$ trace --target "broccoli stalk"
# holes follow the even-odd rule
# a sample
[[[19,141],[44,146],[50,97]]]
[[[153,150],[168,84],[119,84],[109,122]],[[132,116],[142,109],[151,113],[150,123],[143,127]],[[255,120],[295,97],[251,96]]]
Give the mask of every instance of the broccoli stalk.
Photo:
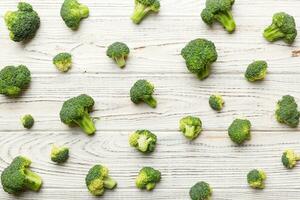
[[[160,8],[160,2],[157,0],[135,0],[135,8],[132,16],[131,17],[132,21],[136,24],[139,24],[142,20],[148,13],[152,11],[154,12],[158,12]]]
[[[34,191],[39,191],[40,188],[42,183],[42,180],[40,176],[28,169],[25,169],[24,174],[25,172],[26,178],[26,188],[27,188]]]
[[[265,29],[263,35],[267,40],[271,42],[277,40],[279,38],[281,38],[285,36],[286,35],[282,32],[280,30],[275,24],[273,24],[271,25]]]
[[[84,113],[82,117],[83,118],[75,119],[74,120],[74,121],[83,131],[89,135],[93,134],[94,132],[95,134],[96,129],[93,118],[89,115],[88,111],[84,111]]]
[[[227,31],[231,33],[232,32],[235,30],[236,25],[232,15],[232,12],[229,10],[225,10],[227,11],[219,12],[219,13],[215,15],[215,19],[222,24],[222,25]]]

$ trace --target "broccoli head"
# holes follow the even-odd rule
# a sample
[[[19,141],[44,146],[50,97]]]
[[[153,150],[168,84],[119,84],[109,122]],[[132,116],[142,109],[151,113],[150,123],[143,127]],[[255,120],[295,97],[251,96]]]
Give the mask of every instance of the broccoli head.
[[[155,13],[159,12],[160,7],[160,3],[159,0],[135,0],[135,8],[133,13],[131,17],[132,21],[136,24],[138,24],[142,21],[145,16],[151,12],[155,12]]]
[[[155,188],[156,184],[161,180],[161,175],[160,171],[153,169],[155,168],[149,167],[143,167],[139,172],[139,173],[136,179],[136,184],[137,188],[141,189],[145,189],[149,191]]]
[[[69,157],[69,148],[67,147],[59,147],[55,145],[52,146],[52,147],[50,156],[52,161],[58,163],[62,163],[66,162]]]
[[[25,41],[33,38],[35,35],[37,31],[40,26],[40,19],[37,13],[38,12],[35,12],[30,4],[23,2],[19,2],[17,11],[9,11],[5,13],[4,19],[7,27],[10,32],[10,37],[12,41],[18,42]]]
[[[214,43],[205,39],[196,39],[191,41],[182,49],[181,54],[184,59],[185,59],[188,70],[192,73],[196,74],[200,80],[202,80],[209,76],[211,64],[216,61],[218,56],[216,50]]]
[[[299,119],[300,115],[299,111],[297,109],[298,106],[294,98],[295,97],[293,97],[289,95],[286,95],[282,97],[282,99],[277,102],[277,104],[275,114],[276,118],[279,123],[283,123],[291,127],[297,127],[299,123]]]
[[[62,18],[67,26],[71,29],[74,30],[78,29],[80,24],[81,20],[88,17],[89,15],[89,8],[86,6],[82,4],[81,4],[76,0],[65,0],[63,4],[62,5],[60,13]]]
[[[235,119],[230,126],[228,130],[228,133],[231,140],[237,144],[243,144],[245,141],[250,139],[251,137],[250,131],[251,127],[251,124],[249,120],[245,119]]]
[[[33,119],[32,115],[28,114],[21,117],[21,122],[24,127],[25,128],[29,129],[32,128],[33,124],[34,126],[34,117]]]
[[[117,186],[117,182],[110,177],[109,174],[109,170],[107,167],[100,165],[96,165],[91,168],[86,176],[85,181],[86,181],[86,185],[90,193],[95,196],[100,196],[104,194],[106,188],[107,189],[113,189]]]
[[[138,130],[136,131],[130,135],[129,140],[129,145],[144,153],[149,153],[154,151],[156,146],[157,138],[157,136],[151,132],[147,130]]]
[[[130,91],[130,93],[131,101],[136,104],[141,103],[139,102],[144,102],[150,106],[150,107],[155,108],[157,104],[156,100],[152,96],[154,92],[154,85],[149,82],[146,80],[139,80],[135,82]]]
[[[266,75],[267,71],[267,62],[265,61],[259,60],[261,61],[255,61],[249,65],[245,73],[245,77],[248,81],[253,82],[255,81],[264,79]]]
[[[285,151],[284,152],[282,155],[281,159],[282,163],[286,168],[291,169],[295,167],[297,163],[297,161],[299,161],[300,160],[300,156],[295,153],[294,150],[290,149],[289,149]]]
[[[31,74],[29,70],[26,66],[22,65],[20,65],[16,67],[12,66],[7,66],[3,68],[0,72],[0,94],[3,94],[10,97],[15,97],[20,95],[23,89],[27,88],[29,84],[31,81]]]
[[[29,168],[31,164],[31,160],[27,158],[22,156],[19,156],[15,158],[14,159],[8,167],[4,169],[1,175],[1,181],[4,191],[11,194],[18,194],[26,190],[26,189],[34,191],[39,191],[42,185],[42,180],[40,176],[30,170]]]
[[[64,72],[66,72],[71,68],[72,64],[72,55],[68,53],[64,52],[62,53],[60,53],[56,55],[53,59],[53,63],[59,71]]]
[[[224,101],[221,95],[214,94],[216,95],[211,95],[209,99],[209,104],[212,109],[217,111],[221,111],[224,105]]]
[[[265,29],[263,33],[263,35],[269,42],[273,42],[281,39],[285,41],[288,44],[292,44],[294,41],[297,35],[296,25],[295,22],[294,17],[288,14],[283,12],[280,12],[273,15],[272,24]]]
[[[222,24],[223,27],[230,33],[231,33],[235,30],[236,26],[235,22],[233,18],[231,10],[235,0],[206,0],[206,8],[202,10],[201,15],[202,19],[206,24],[211,25],[212,25],[214,21],[217,21]]]
[[[192,200],[210,200],[212,195],[212,190],[209,184],[205,182],[202,181],[197,183],[193,186],[192,186],[189,193]]]
[[[94,102],[93,98],[85,94],[83,94],[65,101],[61,109],[60,114],[60,118],[62,122],[70,126],[79,126],[86,134],[91,135],[95,133],[96,131],[95,125],[93,120],[90,116],[89,112],[91,112],[93,108],[94,104]]]
[[[250,187],[251,187],[255,189],[263,189],[265,186],[264,182],[266,178],[266,175],[264,171],[262,170],[260,170],[254,169],[250,171],[247,175],[247,181]]]
[[[191,140],[192,140],[198,137],[202,130],[202,123],[200,119],[200,118],[192,116],[188,116],[183,118],[182,118],[179,123],[180,126],[179,127],[180,131],[182,131],[183,135],[187,138]]]
[[[108,48],[106,53],[108,57],[112,58],[117,64],[120,68],[121,68],[125,67],[126,63],[126,59],[130,52],[129,48],[128,47],[125,43],[120,42],[116,42],[112,44],[108,47]]]

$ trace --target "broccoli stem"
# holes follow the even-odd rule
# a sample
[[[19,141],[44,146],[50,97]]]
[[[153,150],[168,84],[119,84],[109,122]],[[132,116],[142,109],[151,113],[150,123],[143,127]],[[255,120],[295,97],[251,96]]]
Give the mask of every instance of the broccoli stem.
[[[90,116],[88,112],[86,111],[85,110],[85,114],[84,114],[82,119],[80,120],[76,120],[75,123],[78,124],[85,133],[89,135],[93,135],[96,131],[95,125],[92,118]]]
[[[145,152],[146,152],[149,146],[149,142],[150,143],[152,139],[150,138],[147,139],[147,137],[143,135],[138,139],[138,146],[140,151]]]
[[[113,179],[110,177],[106,177],[104,180],[104,187],[108,189],[113,189],[117,184],[117,182]]]
[[[142,4],[138,3],[136,3],[133,15],[131,17],[132,21],[136,24],[139,24],[145,16],[150,10],[148,7]]]
[[[120,68],[122,68],[126,65],[126,61],[124,56],[120,56],[122,57],[117,57],[113,58],[115,59],[115,61]]]
[[[150,106],[150,107],[155,108],[156,108],[157,103],[155,99],[151,96],[149,97],[144,99],[144,102]]]
[[[79,10],[80,8],[80,13],[83,18],[87,18],[89,15],[89,8],[88,7],[84,5],[80,5]]]
[[[147,191],[148,190],[150,190],[154,189],[156,184],[154,183],[148,183],[146,186]]]
[[[221,13],[220,13],[216,15],[215,14],[215,19],[221,23],[226,30],[230,33],[232,33],[235,29],[236,25],[232,15],[231,11],[226,11]]]
[[[34,191],[38,191],[40,188],[42,184],[42,180],[40,176],[28,169],[25,169],[26,179],[26,187],[29,189]]]
[[[186,125],[185,128],[185,135],[186,137],[191,139],[194,138],[195,134],[195,127],[193,126]]]
[[[280,30],[274,25],[272,25],[268,27],[264,30],[263,36],[269,41],[272,42],[281,38],[285,36],[284,33],[280,32]]]

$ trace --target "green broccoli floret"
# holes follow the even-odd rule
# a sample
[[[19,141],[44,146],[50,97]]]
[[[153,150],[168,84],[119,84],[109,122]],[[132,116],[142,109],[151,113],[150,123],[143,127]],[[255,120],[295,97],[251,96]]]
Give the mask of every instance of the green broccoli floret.
[[[25,128],[29,129],[32,128],[33,124],[34,126],[34,117],[33,119],[32,115],[28,114],[21,117],[21,122],[24,127]]]
[[[22,65],[20,65],[16,67],[12,66],[7,66],[3,68],[0,72],[0,94],[3,94],[10,97],[15,97],[20,95],[23,89],[27,88],[29,84],[31,81],[31,74],[29,70],[26,66]]]
[[[149,191],[154,189],[156,185],[161,179],[161,175],[160,171],[153,169],[155,168],[149,167],[143,167],[139,172],[139,173],[136,179],[136,184],[137,188],[141,189],[145,189]]]
[[[250,132],[251,126],[251,124],[249,120],[245,119],[235,119],[230,126],[228,130],[228,133],[231,140],[237,144],[243,144],[246,140],[250,140],[251,136]]]
[[[89,112],[91,112],[93,108],[94,104],[94,102],[93,98],[85,94],[83,94],[65,101],[61,109],[60,114],[60,118],[62,122],[70,126],[79,126],[85,133],[89,135],[93,135],[96,131],[95,125],[93,120],[90,116]]]
[[[68,53],[64,52],[62,53],[60,53],[56,55],[53,59],[53,63],[59,71],[64,72],[66,72],[71,68],[72,64],[72,55]]]
[[[71,29],[74,30],[78,29],[80,24],[81,20],[88,17],[89,15],[89,8],[86,6],[82,4],[81,4],[76,0],[65,0],[63,4],[62,5],[60,13],[62,18],[67,26]]]
[[[126,63],[126,59],[130,52],[129,48],[128,47],[125,43],[120,42],[116,42],[112,44],[108,47],[108,48],[106,53],[108,57],[112,58],[117,64],[120,68],[121,68],[125,67]]]
[[[151,12],[155,12],[155,13],[159,12],[160,7],[160,3],[159,0],[135,0],[135,8],[132,16],[131,17],[132,21],[136,24],[139,24],[143,19],[143,18]]]
[[[138,130],[136,131],[130,135],[129,140],[129,145],[144,153],[149,153],[154,151],[156,146],[157,138],[157,136],[151,132],[147,130]]]
[[[295,167],[297,163],[300,159],[300,155],[298,155],[293,151],[295,150],[289,149],[285,151],[284,152],[282,155],[281,159],[282,163],[286,168],[291,169]]]
[[[187,138],[191,140],[192,140],[198,137],[202,130],[202,123],[200,119],[200,118],[192,116],[187,116],[183,118],[182,118],[179,123],[179,128],[181,132],[182,130],[183,135]]]
[[[212,195],[212,190],[209,184],[205,182],[202,181],[197,183],[192,187],[191,188],[189,193],[192,200],[210,200]]]
[[[288,44],[292,44],[294,41],[297,35],[296,25],[295,22],[294,17],[288,14],[283,12],[280,12],[273,15],[272,24],[265,29],[263,35],[269,42],[273,42],[282,39]]]
[[[52,147],[50,156],[52,161],[58,163],[63,163],[67,161],[69,157],[69,148],[67,147],[59,147],[55,145],[52,146]]]
[[[107,167],[100,165],[96,165],[91,168],[86,176],[85,181],[86,181],[86,185],[90,193],[95,196],[100,196],[104,194],[106,188],[107,189],[113,189],[117,186],[117,182],[110,177],[109,174],[109,170]]]
[[[211,95],[209,99],[209,104],[212,109],[217,111],[221,111],[224,105],[224,101],[221,95],[215,94],[216,95]]]
[[[8,167],[4,169],[1,175],[1,181],[4,191],[11,194],[18,194],[26,190],[26,189],[35,191],[39,191],[42,185],[42,180],[40,176],[30,170],[29,168],[31,164],[31,160],[27,158],[22,156],[17,156],[11,163]]]
[[[255,189],[263,189],[265,186],[264,182],[266,178],[266,175],[264,171],[262,170],[260,170],[254,169],[250,171],[247,175],[247,181],[250,187],[251,187]]]
[[[214,21],[217,21],[222,24],[223,27],[230,33],[231,33],[235,30],[236,26],[235,22],[233,18],[231,10],[235,0],[206,0],[206,8],[202,10],[201,16],[203,21],[208,25],[212,25]]]
[[[267,71],[267,63],[266,61],[258,60],[260,61],[255,61],[249,65],[245,73],[245,77],[248,81],[253,82],[255,81],[264,79],[266,75]]]
[[[37,13],[38,12],[35,12],[30,4],[23,2],[19,2],[17,11],[9,11],[5,13],[4,19],[7,27],[10,32],[10,39],[16,42],[19,42],[31,39],[34,37],[37,31],[40,26],[40,19]]]
[[[216,61],[218,56],[216,50],[214,43],[205,39],[196,39],[191,41],[182,49],[181,54],[184,59],[185,59],[188,70],[192,73],[196,74],[200,80],[202,80],[208,77],[210,73],[211,64]]]
[[[130,91],[130,93],[131,101],[136,104],[141,103],[139,102],[144,102],[150,106],[150,107],[155,108],[157,104],[156,100],[152,96],[154,92],[154,85],[149,82],[146,80],[139,80],[135,82]]]
[[[289,95],[285,95],[287,96],[283,96],[282,99],[277,102],[277,104],[275,114],[276,118],[279,123],[283,123],[291,127],[297,127],[299,123],[299,120],[300,114],[297,108],[298,106],[296,102],[295,101],[294,97],[293,97]]]

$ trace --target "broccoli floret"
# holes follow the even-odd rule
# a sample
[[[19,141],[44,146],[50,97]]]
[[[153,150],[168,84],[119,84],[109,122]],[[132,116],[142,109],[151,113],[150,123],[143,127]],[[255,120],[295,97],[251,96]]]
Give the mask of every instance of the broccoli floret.
[[[231,33],[235,30],[236,26],[235,22],[233,18],[231,10],[233,5],[235,1],[233,0],[206,0],[206,8],[202,10],[201,16],[203,21],[208,25],[212,25],[215,20],[222,24],[223,27],[230,33]]]
[[[139,172],[139,173],[136,179],[136,184],[137,188],[141,189],[145,189],[149,191],[154,189],[156,185],[161,179],[161,175],[160,171],[153,169],[155,168],[149,167],[143,167]]]
[[[27,158],[22,156],[17,156],[11,163],[8,167],[4,169],[1,175],[1,181],[4,191],[11,194],[18,194],[26,190],[26,189],[34,191],[39,191],[42,185],[42,180],[40,176],[30,170],[29,168],[31,164],[31,160]]]
[[[31,81],[31,74],[29,70],[26,66],[22,65],[20,65],[16,67],[12,66],[7,66],[3,68],[0,72],[0,94],[3,94],[10,97],[15,97],[20,95],[23,89],[27,88],[29,84]]]
[[[196,74],[200,80],[202,80],[208,77],[210,73],[211,64],[216,61],[218,56],[216,50],[214,43],[205,39],[196,39],[191,41],[182,49],[181,54],[184,59],[185,59],[188,70],[192,73]]]
[[[86,134],[91,135],[95,133],[96,131],[95,125],[93,120],[90,116],[89,112],[91,112],[93,108],[94,104],[94,102],[93,98],[85,94],[83,94],[65,101],[61,109],[60,114],[60,118],[62,122],[70,126],[79,126]]]
[[[50,156],[52,161],[58,163],[63,163],[67,161],[69,157],[69,148],[67,147],[59,147],[55,145],[52,146],[52,147]]]
[[[265,186],[264,182],[266,178],[266,175],[264,171],[262,170],[261,170],[254,169],[250,171],[247,175],[247,179],[249,186],[255,189],[263,189]]]
[[[189,193],[192,200],[210,200],[212,195],[212,190],[209,184],[205,182],[202,181],[197,183],[192,187],[191,188]]]
[[[60,53],[56,55],[53,59],[53,63],[59,71],[64,72],[66,72],[71,68],[72,64],[72,55],[68,53],[64,52],[62,53]]]
[[[86,181],[86,185],[90,193],[95,196],[100,196],[104,194],[106,188],[107,189],[113,189],[117,186],[117,182],[109,176],[109,170],[107,167],[100,165],[96,165],[91,168],[86,176],[85,181]]]
[[[298,106],[296,102],[295,101],[294,97],[293,97],[289,95],[285,95],[287,96],[283,96],[282,99],[277,102],[277,104],[275,114],[276,118],[279,123],[283,123],[291,127],[297,127],[299,123],[299,119],[300,115],[299,111],[297,109]]]
[[[129,140],[129,145],[144,153],[149,153],[154,151],[156,146],[157,138],[157,136],[151,132],[147,130],[138,130],[136,131],[130,135]]]
[[[253,82],[255,81],[264,79],[266,75],[267,71],[267,62],[265,61],[259,60],[261,61],[255,61],[249,65],[245,73],[245,77],[248,81]]]
[[[37,31],[40,26],[40,19],[37,13],[38,12],[35,12],[30,4],[23,2],[19,2],[17,11],[9,11],[5,13],[4,19],[7,27],[10,32],[10,37],[12,41],[18,42],[25,41],[33,38],[35,35]]]
[[[272,24],[265,29],[263,35],[269,42],[273,42],[282,39],[288,44],[292,44],[294,41],[297,35],[296,25],[295,22],[294,17],[288,14],[283,12],[280,12],[273,15]]]
[[[221,95],[214,94],[216,95],[211,95],[209,99],[209,104],[212,109],[217,111],[221,111],[224,105],[224,101]]]
[[[88,17],[89,15],[89,8],[86,6],[82,4],[81,4],[76,0],[65,0],[63,4],[62,5],[60,13],[62,18],[67,26],[71,29],[74,30],[78,29],[80,24],[81,20]]]
[[[297,163],[300,159],[300,155],[298,155],[293,151],[295,150],[289,149],[285,151],[284,152],[282,155],[281,159],[282,163],[286,168],[291,169],[295,167]]]
[[[136,104],[141,103],[139,102],[144,102],[150,106],[150,107],[155,108],[157,104],[156,100],[152,96],[154,92],[154,85],[149,82],[146,80],[139,80],[135,82],[130,91],[130,93],[131,101]]]
[[[187,138],[191,140],[192,140],[198,137],[202,130],[202,123],[200,119],[200,118],[192,116],[187,116],[183,118],[182,118],[179,123],[179,128],[181,132],[182,130],[183,135]]]
[[[155,12],[155,13],[159,12],[160,7],[160,3],[159,0],[135,0],[135,8],[132,16],[131,17],[132,21],[136,24],[138,24],[142,21],[145,16],[151,12]]]
[[[243,144],[246,140],[250,140],[251,136],[250,132],[251,126],[251,124],[249,120],[245,119],[235,119],[230,126],[228,130],[228,133],[231,140],[237,144]]]
[[[121,68],[125,67],[126,63],[126,59],[130,52],[129,48],[128,47],[125,43],[120,42],[116,42],[112,44],[108,47],[108,48],[106,53],[108,57],[114,59],[118,66]]]
[[[33,127],[34,123],[34,117],[33,119],[32,115],[28,114],[21,117],[21,122],[24,127],[25,128],[29,129]]]

